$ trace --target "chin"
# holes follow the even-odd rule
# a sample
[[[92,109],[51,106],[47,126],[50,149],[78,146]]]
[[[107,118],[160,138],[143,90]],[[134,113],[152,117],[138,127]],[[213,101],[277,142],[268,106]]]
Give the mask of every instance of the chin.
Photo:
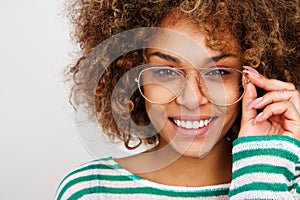
[[[182,142],[182,141],[180,142],[172,142],[171,145],[172,147],[175,151],[183,156],[187,157],[202,158],[208,155],[215,146],[216,144],[216,142],[207,142],[203,143],[203,141],[188,141]]]

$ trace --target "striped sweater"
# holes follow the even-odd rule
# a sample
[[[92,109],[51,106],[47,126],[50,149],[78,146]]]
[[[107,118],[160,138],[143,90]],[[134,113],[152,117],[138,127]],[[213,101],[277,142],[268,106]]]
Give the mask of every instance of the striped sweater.
[[[56,200],[99,199],[121,199],[150,200],[184,199],[289,199],[300,199],[300,142],[285,136],[251,136],[235,139],[233,146],[233,166],[232,179],[231,183],[225,184],[201,187],[168,186],[148,181],[129,172],[116,163],[111,157],[90,162],[81,166],[66,176],[62,181],[58,188],[56,195]]]

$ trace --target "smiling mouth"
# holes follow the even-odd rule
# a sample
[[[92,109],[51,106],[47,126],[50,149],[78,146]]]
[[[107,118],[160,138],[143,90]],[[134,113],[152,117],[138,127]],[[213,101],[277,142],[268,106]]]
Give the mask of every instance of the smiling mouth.
[[[212,118],[200,120],[191,120],[193,121],[187,120],[182,120],[171,118],[170,118],[173,123],[179,127],[181,127],[187,129],[197,129],[205,127],[209,125],[215,118],[216,117],[212,117]]]

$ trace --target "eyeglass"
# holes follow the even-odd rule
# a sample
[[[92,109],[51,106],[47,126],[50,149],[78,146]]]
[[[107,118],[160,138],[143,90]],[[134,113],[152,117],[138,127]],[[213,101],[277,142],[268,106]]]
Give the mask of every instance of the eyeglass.
[[[231,68],[220,68],[216,67],[210,68],[175,68],[167,66],[157,65],[156,66],[148,65],[142,70],[141,70],[138,76],[135,80],[137,82],[140,93],[147,101],[157,104],[165,104],[171,102],[181,94],[188,84],[187,78],[191,75],[196,75],[200,90],[203,96],[210,102],[218,106],[230,106],[240,101],[244,95],[245,91],[242,82],[243,72],[237,69]],[[197,73],[185,73],[190,70],[197,70]]]

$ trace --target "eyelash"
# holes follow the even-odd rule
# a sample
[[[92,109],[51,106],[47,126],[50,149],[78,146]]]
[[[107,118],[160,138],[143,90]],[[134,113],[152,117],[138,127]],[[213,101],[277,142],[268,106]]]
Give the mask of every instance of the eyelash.
[[[161,76],[176,76],[180,74],[184,74],[185,73],[181,70],[174,68],[176,67],[166,66],[162,66],[160,67],[165,67],[167,68],[158,69],[154,72],[156,75]],[[230,70],[226,70],[226,67],[218,67],[216,68],[208,69],[203,71],[201,74],[205,76],[224,76],[229,75],[231,74]]]

